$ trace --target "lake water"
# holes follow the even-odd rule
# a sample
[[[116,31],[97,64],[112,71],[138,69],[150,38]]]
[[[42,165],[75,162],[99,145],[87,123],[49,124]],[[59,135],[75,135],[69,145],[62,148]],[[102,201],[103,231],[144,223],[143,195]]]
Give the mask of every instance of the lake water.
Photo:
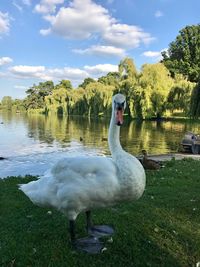
[[[38,175],[43,173],[60,159],[67,156],[88,155],[96,155],[109,156],[109,151],[107,141],[103,140],[108,136],[109,119],[91,119],[79,117],[64,117],[37,115],[2,113],[0,116],[0,156],[7,157],[7,160],[0,161],[0,176],[1,178],[13,175],[22,175],[29,174]],[[135,155],[139,155],[142,149],[146,149],[149,154],[157,154],[173,152],[177,152],[181,139],[186,131],[193,131],[196,133],[200,133],[200,124],[196,122],[174,122],[164,121],[160,122],[152,121],[148,121],[142,122],[125,120],[124,124],[121,128],[121,143],[125,150]]]

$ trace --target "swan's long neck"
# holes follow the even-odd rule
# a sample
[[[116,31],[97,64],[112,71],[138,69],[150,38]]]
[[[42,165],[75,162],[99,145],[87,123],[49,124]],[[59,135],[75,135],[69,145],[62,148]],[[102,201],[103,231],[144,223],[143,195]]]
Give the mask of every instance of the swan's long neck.
[[[113,109],[110,123],[108,139],[109,146],[112,156],[114,156],[123,151],[123,150],[120,143],[120,126],[116,125],[115,118],[115,113]]]

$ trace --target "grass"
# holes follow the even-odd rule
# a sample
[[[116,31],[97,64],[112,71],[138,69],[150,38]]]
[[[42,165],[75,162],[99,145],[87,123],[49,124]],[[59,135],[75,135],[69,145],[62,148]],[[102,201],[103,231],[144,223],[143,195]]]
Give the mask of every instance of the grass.
[[[25,195],[17,189],[17,184],[32,181],[35,177],[12,177],[0,181],[0,266],[17,267],[84,267],[90,266],[103,267],[138,267],[155,266],[174,267],[196,267],[197,262],[200,262],[200,161],[186,160],[179,161],[171,160],[161,171],[147,171],[147,185],[144,196],[136,202],[130,203],[124,203],[113,208],[94,211],[94,222],[114,224],[116,231],[112,243],[106,243],[107,250],[99,255],[89,255],[74,251],[70,247],[68,231],[68,222],[62,214],[54,210],[49,214],[49,209],[40,208],[33,205]],[[80,236],[84,236],[84,216],[80,215],[77,221],[77,230]]]

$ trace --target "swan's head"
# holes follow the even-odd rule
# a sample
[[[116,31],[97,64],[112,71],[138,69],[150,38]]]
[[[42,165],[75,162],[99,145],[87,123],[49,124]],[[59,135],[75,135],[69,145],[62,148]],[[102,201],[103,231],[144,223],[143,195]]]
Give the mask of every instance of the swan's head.
[[[126,107],[126,100],[124,95],[120,94],[117,94],[113,96],[112,105],[114,113],[116,125],[121,126],[123,123],[123,117],[124,111]]]

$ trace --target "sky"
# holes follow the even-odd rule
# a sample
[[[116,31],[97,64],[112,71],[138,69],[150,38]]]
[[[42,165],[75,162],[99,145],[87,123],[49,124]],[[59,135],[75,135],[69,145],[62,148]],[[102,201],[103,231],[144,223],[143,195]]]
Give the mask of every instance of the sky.
[[[25,91],[34,84],[48,80],[53,80],[55,84],[64,79],[69,79],[76,88],[87,76],[96,79],[112,71],[117,71],[119,62],[125,57],[132,57],[139,71],[143,63],[157,63],[161,58],[161,52],[169,47],[170,42],[174,41],[180,30],[186,26],[200,23],[200,0],[194,0],[73,0],[0,0],[0,100],[4,96],[10,96],[14,98],[24,98],[26,95]]]

